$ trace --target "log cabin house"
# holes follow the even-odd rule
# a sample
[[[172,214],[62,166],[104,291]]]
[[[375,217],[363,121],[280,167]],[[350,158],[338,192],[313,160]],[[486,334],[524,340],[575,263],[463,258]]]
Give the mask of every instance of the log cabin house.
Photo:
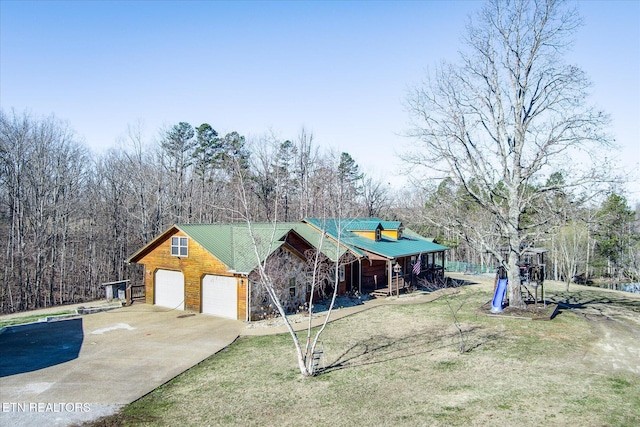
[[[406,228],[398,221],[384,221],[377,218],[333,219],[308,218],[299,222],[251,224],[251,228],[246,224],[175,224],[131,256],[127,261],[144,265],[145,302],[174,309],[205,313],[227,318],[249,321],[258,319],[268,311],[269,301],[261,288],[256,270],[260,262],[278,266],[277,280],[280,284],[281,298],[288,311],[295,311],[309,300],[309,265],[308,258],[313,251],[319,251],[327,264],[335,265],[339,261],[338,294],[370,293],[376,296],[394,295],[411,286],[415,286],[419,277],[432,278],[443,277],[445,252],[449,249]],[[316,294],[313,301],[321,296]]]

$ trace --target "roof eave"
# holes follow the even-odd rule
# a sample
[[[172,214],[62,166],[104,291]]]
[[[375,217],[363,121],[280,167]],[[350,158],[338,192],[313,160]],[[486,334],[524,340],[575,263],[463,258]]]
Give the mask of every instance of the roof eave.
[[[431,253],[443,252],[450,249],[448,247],[442,246],[443,247],[431,250],[415,251],[392,255],[383,253],[374,249],[365,248],[359,247],[357,248],[365,252],[374,254],[381,257],[388,259],[397,259],[395,258]]]
[[[137,263],[142,258],[150,251],[154,248],[162,241],[172,234],[176,232],[181,230],[175,223],[158,236],[145,245],[140,249],[128,258],[125,262],[130,264],[133,263]]]
[[[348,243],[346,243],[342,240],[333,235],[305,219],[303,222],[308,226],[314,229],[319,233],[323,233],[330,239],[339,247],[345,248],[343,252],[342,251],[340,257],[347,251],[352,253],[355,257],[359,259],[366,255],[362,249]]]

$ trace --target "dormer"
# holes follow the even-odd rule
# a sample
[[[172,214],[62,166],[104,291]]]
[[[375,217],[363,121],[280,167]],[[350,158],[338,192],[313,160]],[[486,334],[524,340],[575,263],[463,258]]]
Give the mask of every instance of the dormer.
[[[398,240],[402,239],[404,227],[400,221],[382,221],[381,224],[383,228],[382,235],[389,238]]]
[[[376,241],[380,241],[382,238],[384,229],[380,222],[370,221],[361,221],[356,224],[353,224],[349,227],[349,231],[361,237]]]

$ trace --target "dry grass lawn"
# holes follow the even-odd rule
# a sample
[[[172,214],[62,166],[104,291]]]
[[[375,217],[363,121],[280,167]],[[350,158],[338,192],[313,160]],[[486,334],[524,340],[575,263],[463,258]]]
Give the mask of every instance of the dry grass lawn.
[[[242,337],[231,346],[125,408],[122,413],[97,422],[93,425],[294,426],[450,426],[454,425],[499,426],[569,425],[574,426],[640,426],[640,298],[580,287],[566,294],[560,285],[548,286],[547,298],[563,302],[563,308],[552,321],[534,321],[489,316],[478,308],[491,299],[491,283],[483,279],[482,283],[463,287],[459,293],[422,304],[381,306],[331,323],[323,336],[325,371],[317,377],[304,379],[298,374],[294,351],[288,335]],[[465,353],[459,353],[459,332],[453,322],[452,310],[459,309],[457,315],[464,331]],[[620,357],[606,342],[617,340],[629,353]]]

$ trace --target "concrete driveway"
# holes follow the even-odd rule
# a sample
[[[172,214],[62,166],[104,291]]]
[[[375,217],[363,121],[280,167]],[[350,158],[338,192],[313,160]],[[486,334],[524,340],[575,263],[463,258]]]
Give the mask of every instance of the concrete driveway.
[[[0,425],[24,426],[45,425],[67,425],[98,418],[115,412],[124,405],[137,399],[232,343],[244,328],[244,322],[222,319],[207,315],[187,313],[144,304],[131,306],[49,323],[46,328],[28,327],[5,330],[0,336]]]

